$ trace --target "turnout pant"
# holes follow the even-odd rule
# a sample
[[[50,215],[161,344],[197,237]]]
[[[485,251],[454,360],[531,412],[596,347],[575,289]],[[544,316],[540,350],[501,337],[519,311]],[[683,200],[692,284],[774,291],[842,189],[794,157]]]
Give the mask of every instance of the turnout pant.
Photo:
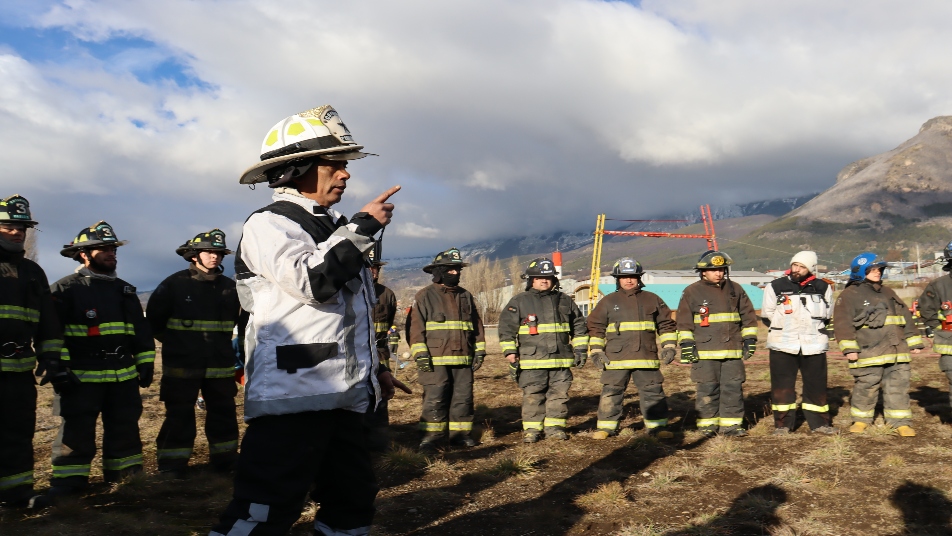
[[[452,366],[434,366],[432,372],[420,372],[417,377],[423,388],[423,400],[420,427],[427,435],[444,435],[448,429],[451,435],[468,435],[472,430],[474,413],[473,398],[473,371],[469,365],[456,365]]]
[[[663,389],[663,376],[659,369],[628,369],[626,370],[606,370],[602,372],[601,379],[603,386],[598,409],[597,428],[606,431],[613,433],[618,429],[623,413],[623,399],[629,380],[633,380],[638,390],[640,410],[643,416],[645,428],[650,430],[666,426],[668,409],[665,395]]]
[[[829,407],[827,401],[827,358],[825,353],[811,355],[793,354],[770,349],[769,360],[771,383],[772,410],[776,427],[793,430],[795,426],[797,408],[795,386],[798,370],[802,375],[803,390],[802,399],[802,409],[806,420],[811,429],[830,425]]]
[[[875,416],[875,408],[881,391],[882,391],[884,410],[884,419],[887,425],[895,427],[911,424],[910,398],[908,393],[911,372],[910,363],[898,363],[890,365],[862,367],[849,369],[854,378],[854,387],[852,392],[850,413],[854,422],[872,423]]]
[[[522,418],[524,430],[544,430],[549,431],[560,430],[566,428],[568,392],[571,386],[573,378],[572,370],[566,368],[558,369],[536,369],[520,370],[518,374],[518,383],[523,392]]]
[[[939,364],[940,370],[944,372],[949,380],[950,390],[949,397],[950,395],[950,405],[952,405],[952,355],[941,355],[939,360]]]
[[[223,469],[230,467],[237,459],[238,439],[238,428],[235,398],[237,394],[237,385],[233,378],[177,378],[164,376],[160,388],[160,398],[165,404],[166,416],[156,440],[158,467],[160,471],[181,470],[188,466],[196,436],[195,404],[200,391],[205,402],[205,433],[209,446],[209,459],[212,466]]]
[[[34,474],[33,439],[35,426],[37,393],[33,373],[29,372],[0,372],[0,503],[6,502],[15,503],[29,499],[33,494]]]
[[[142,471],[142,444],[140,439],[138,422],[142,412],[142,404],[137,381],[133,379],[120,382],[84,383],[72,386],[54,397],[53,414],[62,417],[58,434],[52,446],[52,472],[51,487],[70,488],[82,488],[87,485],[92,461],[96,453],[96,424],[98,417],[102,414],[103,432],[102,457],[104,480],[108,482],[116,481],[125,475]]]
[[[697,385],[696,394],[697,428],[703,431],[725,431],[741,427],[744,413],[743,384],[747,378],[743,361],[739,359],[714,360],[702,359],[692,365],[691,378]]]
[[[382,400],[378,406],[374,409],[376,402],[374,393],[368,393],[369,403],[367,411],[364,415],[363,420],[368,439],[368,447],[371,451],[378,452],[386,451],[389,447],[390,440],[389,435],[389,421],[388,400]]]
[[[299,518],[308,494],[320,507],[316,515],[314,534],[367,536],[375,510],[373,504],[378,491],[366,442],[362,413],[339,409],[282,415],[261,416],[250,420],[242,442],[235,479],[234,497],[209,536],[284,536]]]

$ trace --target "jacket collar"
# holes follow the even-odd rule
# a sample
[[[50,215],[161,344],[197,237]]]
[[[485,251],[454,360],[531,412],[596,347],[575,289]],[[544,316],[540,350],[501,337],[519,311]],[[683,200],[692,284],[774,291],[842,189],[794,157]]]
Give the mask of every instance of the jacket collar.
[[[318,204],[317,202],[305,197],[293,188],[284,187],[275,189],[275,192],[271,198],[275,201],[286,201],[291,202],[303,207],[316,216],[323,217],[329,217],[332,223],[340,225],[347,222],[345,217],[340,213],[332,208],[324,207]]]
[[[189,270],[191,278],[201,281],[213,281],[221,275],[222,271],[220,267],[213,272],[207,273],[199,269],[194,263],[190,263],[188,270]]]

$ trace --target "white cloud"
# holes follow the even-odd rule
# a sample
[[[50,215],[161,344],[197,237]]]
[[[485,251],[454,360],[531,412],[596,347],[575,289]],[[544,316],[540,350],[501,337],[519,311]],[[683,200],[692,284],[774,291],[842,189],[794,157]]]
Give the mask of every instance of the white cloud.
[[[440,232],[438,229],[421,225],[411,222],[407,223],[395,223],[396,228],[395,231],[397,235],[410,238],[435,238],[439,236]]]
[[[470,187],[489,190],[502,191],[506,189],[505,184],[485,171],[477,170],[471,174],[468,180],[466,181],[466,185]]]

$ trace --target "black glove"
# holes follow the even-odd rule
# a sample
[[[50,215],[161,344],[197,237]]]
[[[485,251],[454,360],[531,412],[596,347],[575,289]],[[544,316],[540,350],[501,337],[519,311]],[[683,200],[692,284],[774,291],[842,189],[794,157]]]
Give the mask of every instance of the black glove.
[[[583,348],[578,348],[574,350],[575,361],[574,359],[574,367],[584,367],[588,359],[587,350]]]
[[[743,360],[749,360],[753,356],[756,350],[756,339],[750,338],[744,338],[743,341]]]
[[[357,226],[356,233],[369,237],[374,236],[383,226],[380,222],[366,212],[357,212],[349,221]]]
[[[472,369],[475,373],[482,365],[484,361],[485,354],[481,353],[476,353],[473,359],[472,365]]]
[[[152,384],[154,373],[154,367],[153,363],[144,363],[136,366],[139,378],[138,383],[141,388],[148,388]]]
[[[699,359],[696,354],[696,344],[692,341],[690,342],[682,342],[680,346],[681,351],[680,363],[685,364],[695,363],[699,361]]]
[[[676,356],[676,349],[674,345],[670,345],[662,348],[660,358],[663,364],[667,365],[671,364],[674,360]]]
[[[417,363],[418,372],[433,372],[433,368],[432,359],[429,352],[422,352],[415,357],[416,365]]]
[[[36,377],[42,377],[40,384],[41,386],[51,382],[58,371],[59,367],[59,359],[39,358],[37,361],[37,367],[35,373]]]
[[[518,363],[510,363],[508,371],[509,371],[509,378],[514,381],[518,381]]]
[[[934,338],[935,332],[934,334],[934,330],[932,327],[926,326],[924,332],[924,333],[927,338]]]
[[[596,368],[600,370],[605,370],[607,365],[609,361],[605,353],[601,350],[596,350],[591,353],[591,358]]]

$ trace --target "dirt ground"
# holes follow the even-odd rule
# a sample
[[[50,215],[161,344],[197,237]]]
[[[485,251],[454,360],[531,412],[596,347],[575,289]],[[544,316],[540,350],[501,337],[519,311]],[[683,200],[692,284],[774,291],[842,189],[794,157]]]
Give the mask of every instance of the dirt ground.
[[[521,443],[520,391],[507,377],[503,357],[492,353],[476,376],[476,433],[482,444],[470,450],[447,449],[428,460],[412,450],[420,439],[416,430],[421,398],[412,364],[398,375],[414,387],[415,395],[401,395],[390,404],[394,451],[377,459],[380,490],[374,535],[652,535],[952,535],[952,434],[947,381],[931,351],[914,356],[911,392],[916,438],[901,438],[880,425],[863,435],[813,436],[803,424],[793,435],[773,436],[766,351],[762,350],[747,364],[746,405],[751,437],[706,439],[695,431],[694,388],[686,366],[664,366],[675,439],[659,441],[645,435],[634,386],[628,388],[622,434],[604,441],[591,440],[600,388],[599,373],[590,365],[575,372],[569,420],[570,441]],[[157,383],[143,393],[145,412],[141,423],[146,463],[146,474],[117,485],[102,484],[101,473],[94,473],[93,486],[85,497],[37,514],[15,509],[0,511],[0,532],[4,535],[204,535],[230,498],[231,478],[206,471],[207,445],[200,436],[187,480],[174,480],[156,472],[154,442],[162,416]],[[37,489],[49,486],[49,453],[59,419],[51,416],[51,390],[40,388],[36,449]],[[843,431],[850,425],[848,401],[853,380],[840,353],[830,353],[829,397],[835,425]],[[309,534],[316,506],[310,503],[291,534]]]

